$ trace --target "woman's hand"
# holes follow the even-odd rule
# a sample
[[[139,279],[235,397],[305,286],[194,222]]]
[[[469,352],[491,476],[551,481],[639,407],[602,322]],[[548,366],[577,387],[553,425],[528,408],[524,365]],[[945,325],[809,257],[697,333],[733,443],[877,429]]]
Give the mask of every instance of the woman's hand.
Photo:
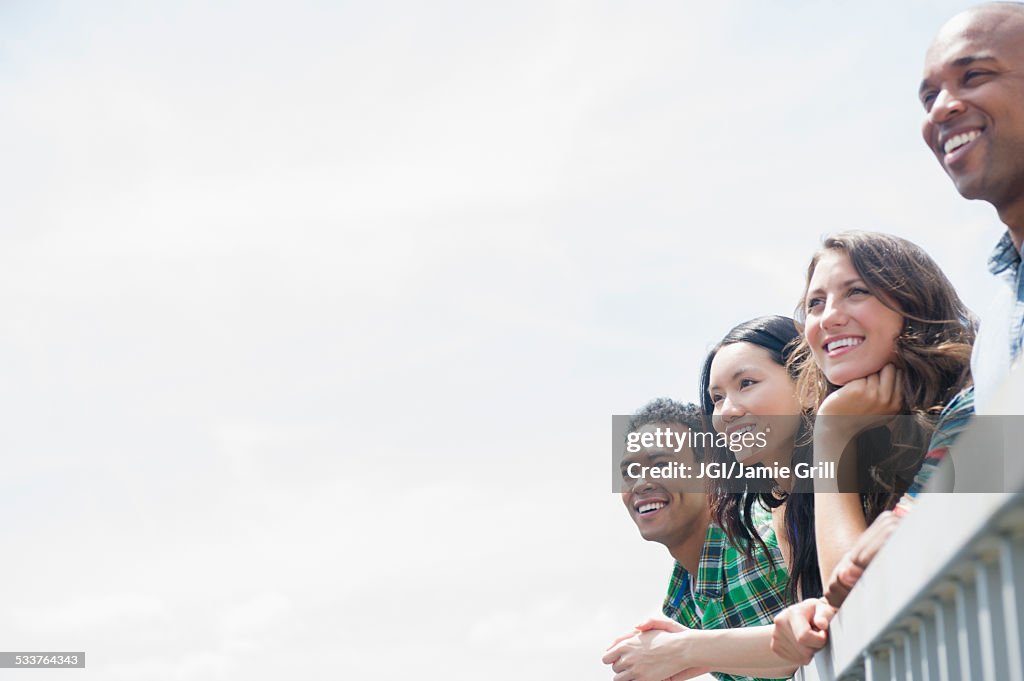
[[[844,455],[854,438],[864,430],[888,423],[903,410],[902,381],[902,372],[891,364],[887,364],[879,372],[846,384],[828,396],[819,408],[815,421],[813,440],[815,462],[837,462],[839,476],[835,479],[815,481],[815,492],[833,492],[839,490],[838,479],[847,480],[855,479],[856,453],[848,457]]]
[[[902,372],[893,365],[886,365],[880,372],[851,381],[835,392],[827,396],[818,409],[817,416],[831,416],[862,417],[851,421],[864,424],[861,430],[886,423],[903,410]]]
[[[772,651],[781,657],[795,664],[804,665],[809,664],[816,652],[827,644],[827,630],[830,622],[836,611],[824,598],[806,600],[788,607],[776,616],[772,635],[771,646]]]
[[[825,588],[825,599],[835,608],[840,607],[865,570],[888,540],[900,523],[900,517],[891,511],[885,511],[877,518],[860,537],[851,549],[840,560]]]

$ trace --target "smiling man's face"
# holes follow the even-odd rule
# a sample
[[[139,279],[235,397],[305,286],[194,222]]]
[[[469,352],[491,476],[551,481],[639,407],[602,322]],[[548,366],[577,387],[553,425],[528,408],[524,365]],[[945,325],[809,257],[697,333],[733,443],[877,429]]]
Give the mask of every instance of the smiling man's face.
[[[642,467],[667,469],[678,463],[695,466],[695,458],[691,448],[684,446],[678,453],[671,447],[644,447],[638,452],[625,454],[622,463],[622,500],[644,539],[661,543],[670,548],[681,544],[698,533],[702,542],[709,520],[707,495],[699,492],[683,491],[684,483],[679,479],[657,478],[649,474],[630,479],[626,470],[634,461]],[[657,429],[673,431],[672,442],[685,437],[689,429],[678,424],[652,423],[639,428],[636,433],[655,433]],[[687,488],[693,489],[692,480]],[[694,476],[697,470],[691,469]]]
[[[989,5],[963,13],[952,19],[939,32],[928,51],[919,95],[926,112],[922,130],[924,140],[964,198],[985,200],[993,204],[1001,214],[1007,207],[1024,202],[1024,9]]]

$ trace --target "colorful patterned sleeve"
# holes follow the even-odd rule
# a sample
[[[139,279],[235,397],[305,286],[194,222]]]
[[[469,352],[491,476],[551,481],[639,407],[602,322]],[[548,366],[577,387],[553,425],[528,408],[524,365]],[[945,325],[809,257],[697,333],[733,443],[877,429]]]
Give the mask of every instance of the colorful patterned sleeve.
[[[939,422],[929,444],[929,449],[925,456],[923,463],[908,491],[903,496],[893,511],[898,515],[905,515],[912,508],[916,498],[927,484],[960,434],[964,431],[974,414],[974,390],[972,386],[959,393],[946,407],[940,415]]]

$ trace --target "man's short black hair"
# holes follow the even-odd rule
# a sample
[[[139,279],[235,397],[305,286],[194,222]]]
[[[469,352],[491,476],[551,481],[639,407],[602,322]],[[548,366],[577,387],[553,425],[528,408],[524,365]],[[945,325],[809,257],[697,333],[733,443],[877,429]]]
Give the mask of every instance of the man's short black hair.
[[[636,412],[630,419],[626,434],[634,432],[649,424],[667,424],[684,426],[696,432],[702,432],[706,430],[704,419],[700,410],[697,406],[691,403],[683,404],[667,398],[658,398],[653,400]]]

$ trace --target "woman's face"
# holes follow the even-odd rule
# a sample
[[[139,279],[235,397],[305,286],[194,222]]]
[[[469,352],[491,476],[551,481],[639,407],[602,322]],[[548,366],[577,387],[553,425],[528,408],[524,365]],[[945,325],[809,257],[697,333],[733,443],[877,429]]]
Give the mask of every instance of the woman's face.
[[[811,278],[805,300],[806,319],[805,336],[816,363],[832,384],[841,386],[851,381],[876,373],[895,359],[895,341],[905,322],[900,313],[888,307],[868,289],[845,252],[829,249],[818,261]]]
[[[739,451],[733,450],[737,461],[749,465],[769,460],[788,461],[792,454],[793,442],[800,423],[801,407],[795,393],[795,384],[786,369],[774,361],[769,350],[745,341],[722,346],[713,357],[709,380],[709,396],[713,404],[712,424],[717,433],[725,433],[732,442],[746,431],[757,437],[758,442],[767,442],[766,446],[747,447]]]

